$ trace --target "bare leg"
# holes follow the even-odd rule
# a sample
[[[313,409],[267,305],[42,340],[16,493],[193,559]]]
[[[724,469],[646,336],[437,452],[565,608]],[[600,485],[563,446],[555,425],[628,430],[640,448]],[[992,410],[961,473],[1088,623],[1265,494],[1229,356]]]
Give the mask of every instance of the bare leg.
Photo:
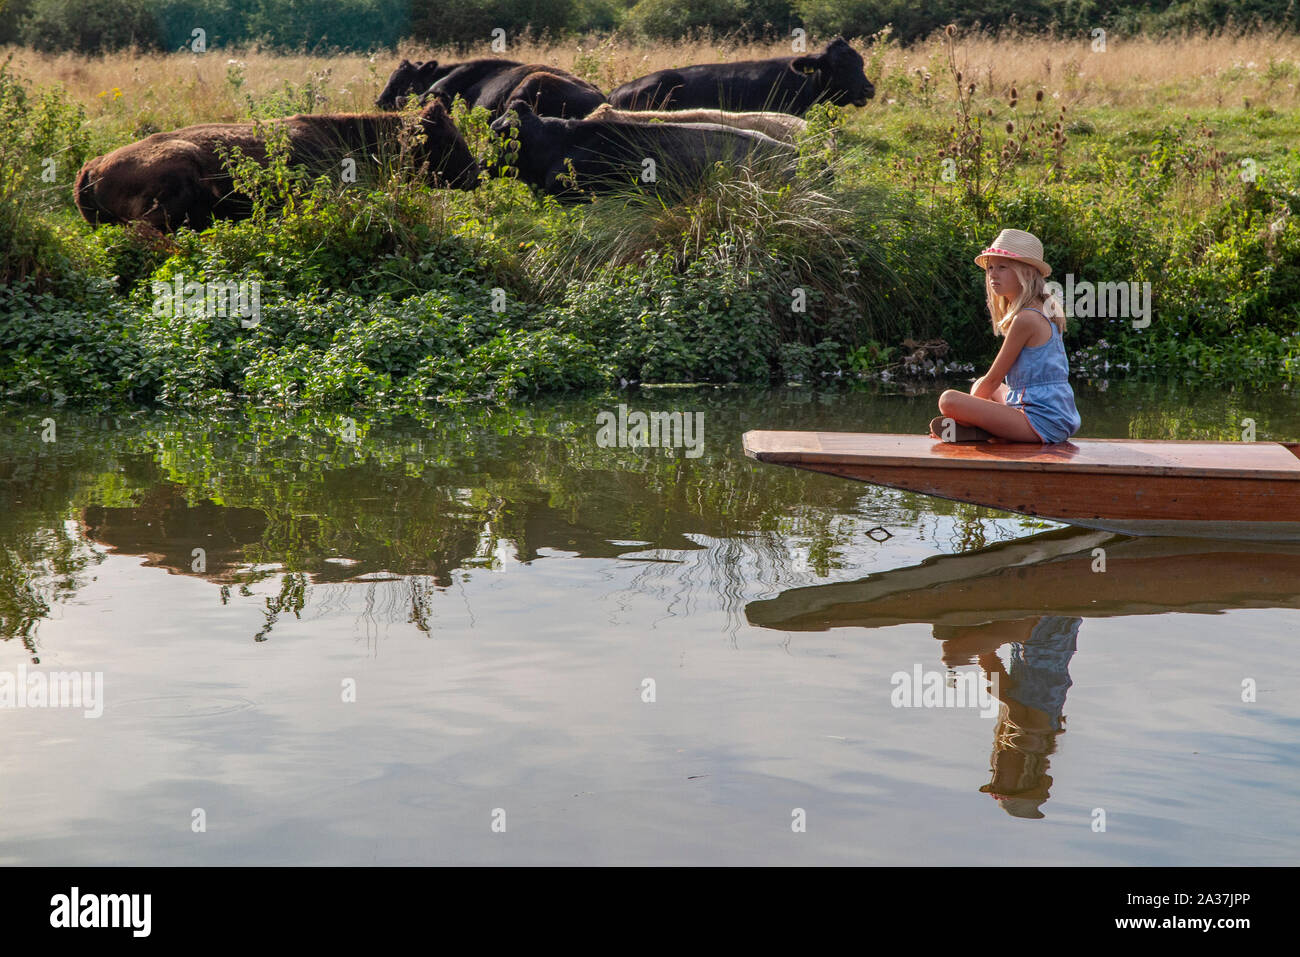
[[[939,412],[962,424],[980,427],[996,436],[1013,441],[1041,443],[1042,439],[1032,428],[1025,413],[1021,410],[1007,406],[1003,401],[981,398],[954,390],[946,390],[939,398]],[[1006,396],[1005,386],[1001,386],[999,395]]]
[[[942,661],[949,667],[970,663],[980,655],[995,653],[1001,646],[1009,642],[1024,643],[1032,634],[1033,629],[1041,620],[1041,616],[1009,621],[997,621],[975,626],[956,626],[944,632],[953,634],[942,641]]]

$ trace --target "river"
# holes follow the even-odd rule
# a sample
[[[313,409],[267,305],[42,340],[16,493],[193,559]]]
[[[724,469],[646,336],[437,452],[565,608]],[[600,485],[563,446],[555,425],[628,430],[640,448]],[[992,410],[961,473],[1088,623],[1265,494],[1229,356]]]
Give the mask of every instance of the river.
[[[921,431],[934,413],[935,388],[842,391],[657,388],[488,411],[448,410],[420,423],[277,414],[91,416],[58,409],[9,409],[0,429],[0,667],[6,772],[0,782],[0,864],[1294,864],[1300,857],[1300,704],[1289,692],[1300,674],[1300,547],[1126,539],[752,462],[741,454],[740,434],[755,428]],[[1250,418],[1260,440],[1300,437],[1300,405],[1288,391],[1257,395],[1118,381],[1078,388],[1085,436],[1236,439]],[[618,429],[600,430],[622,410],[684,412],[691,448],[619,448]],[[31,689],[74,672],[84,677],[82,707],[52,707]]]

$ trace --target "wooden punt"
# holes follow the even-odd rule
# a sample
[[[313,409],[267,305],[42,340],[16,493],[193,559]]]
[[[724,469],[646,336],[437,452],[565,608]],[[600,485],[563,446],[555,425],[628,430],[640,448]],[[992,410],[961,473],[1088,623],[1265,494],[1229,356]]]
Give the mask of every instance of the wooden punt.
[[[750,431],[743,436],[745,454],[761,462],[778,464],[1035,517],[1129,535],[1165,535],[1265,541],[1300,541],[1300,443],[1081,439],[1053,445],[1010,443],[944,443],[929,436],[836,432]]]
[[[963,627],[1049,614],[1089,618],[1171,613],[1214,614],[1240,608],[1300,608],[1300,544],[1257,544],[1199,539],[1135,538],[1076,528],[1061,529],[961,554],[936,556],[917,565],[881,572],[858,581],[791,588],[773,598],[750,602],[744,611],[750,624],[787,631],[822,631],[839,627],[880,627],[911,623]],[[1105,571],[1099,570],[1097,548],[1104,549]]]

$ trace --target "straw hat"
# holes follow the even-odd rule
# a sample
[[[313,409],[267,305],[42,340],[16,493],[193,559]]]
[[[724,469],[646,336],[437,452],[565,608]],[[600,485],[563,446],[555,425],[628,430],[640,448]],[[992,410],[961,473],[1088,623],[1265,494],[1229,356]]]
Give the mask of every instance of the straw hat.
[[[1043,261],[1043,247],[1041,241],[1031,233],[1014,229],[1003,229],[991,245],[974,258],[975,263],[982,268],[986,267],[985,258],[991,256],[998,256],[1021,261],[1036,268],[1044,278],[1051,274],[1051,267]]]

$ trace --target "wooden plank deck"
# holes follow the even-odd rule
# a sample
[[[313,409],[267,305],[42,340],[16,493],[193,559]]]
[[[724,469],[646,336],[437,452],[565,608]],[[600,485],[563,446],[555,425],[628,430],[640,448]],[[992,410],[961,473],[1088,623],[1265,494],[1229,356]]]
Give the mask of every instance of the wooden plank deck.
[[[1300,443],[1119,440],[1084,439],[1053,445],[1009,443],[944,443],[930,436],[856,433],[751,431],[743,436],[746,454],[757,460],[1015,513],[1133,535],[1173,535],[1275,541],[1300,541]]]
[[[876,466],[939,469],[956,468],[1144,476],[1176,476],[1188,478],[1222,478],[1300,481],[1300,457],[1286,445],[1273,442],[1235,442],[1081,439],[1055,445],[1008,443],[944,443],[929,436],[831,432],[751,431],[744,434],[745,453],[758,461],[787,465]]]

